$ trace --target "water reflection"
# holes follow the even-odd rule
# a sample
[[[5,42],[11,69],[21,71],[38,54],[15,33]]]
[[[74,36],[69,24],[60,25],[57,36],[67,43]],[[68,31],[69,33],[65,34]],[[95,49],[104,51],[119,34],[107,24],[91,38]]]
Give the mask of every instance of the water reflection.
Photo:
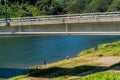
[[[0,78],[5,79],[9,78],[23,74],[27,73],[29,71],[27,69],[23,69],[15,68],[0,68]]]

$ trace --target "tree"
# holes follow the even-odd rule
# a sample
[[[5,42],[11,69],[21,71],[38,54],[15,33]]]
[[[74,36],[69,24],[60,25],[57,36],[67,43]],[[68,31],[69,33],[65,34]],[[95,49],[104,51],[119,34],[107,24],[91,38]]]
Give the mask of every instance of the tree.
[[[67,4],[67,9],[66,7],[67,11],[67,12],[72,13],[82,13],[85,7],[91,0],[69,0]]]
[[[113,0],[112,4],[109,6],[108,11],[120,11],[120,0]]]
[[[41,0],[37,1],[37,4],[36,5],[39,9],[41,11],[48,15],[53,15],[60,14],[65,11],[63,9],[63,8],[61,4],[56,2],[57,1],[51,0]]]
[[[38,0],[36,4],[36,5],[40,11],[45,12],[43,13],[48,14],[49,12],[48,13],[50,6],[50,4],[53,2],[50,0]]]
[[[20,5],[23,4],[27,3],[31,5],[35,5],[37,1],[38,0],[8,0],[8,3],[17,3],[17,1]]]
[[[84,11],[85,12],[90,12],[88,13],[95,12],[103,12],[107,11],[108,8],[112,1],[113,0],[92,0],[90,4],[88,4]]]
[[[3,5],[0,5],[0,18],[3,18],[3,14],[4,10],[3,9]]]
[[[53,1],[51,5],[50,4],[49,13],[51,15],[55,15],[62,14],[64,11],[63,7],[61,7],[63,6],[58,3],[54,1]]]
[[[34,15],[28,11],[24,11],[26,12],[22,13],[21,17],[30,17]]]

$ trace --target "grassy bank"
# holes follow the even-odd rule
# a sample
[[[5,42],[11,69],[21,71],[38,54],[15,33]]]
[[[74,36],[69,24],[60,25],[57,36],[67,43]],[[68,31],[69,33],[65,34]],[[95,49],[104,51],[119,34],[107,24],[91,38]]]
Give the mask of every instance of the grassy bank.
[[[120,73],[116,73],[108,72],[100,72],[98,73],[84,77],[83,78],[73,79],[74,80],[119,80],[120,78]]]
[[[98,50],[95,50],[95,48],[90,48],[92,49],[82,51],[79,55],[78,53],[78,56],[90,56],[91,57],[96,56],[100,57],[105,56],[120,56],[120,41],[111,43],[105,44],[98,45],[96,48]]]
[[[119,64],[120,58],[120,41],[116,42],[110,43],[98,45],[98,47],[89,49],[90,50],[85,50],[79,53],[77,57],[68,59],[61,61],[45,65],[40,66],[36,66],[30,69],[31,70],[29,74],[24,75],[15,77],[10,79],[11,80],[23,80],[21,79],[30,80],[45,80],[45,79],[49,80],[53,79],[51,80],[118,80],[120,79],[119,74],[120,74],[119,69],[117,69],[113,67],[120,66],[120,62]],[[113,72],[111,71],[113,68]],[[117,70],[117,72],[116,74],[116,70]]]

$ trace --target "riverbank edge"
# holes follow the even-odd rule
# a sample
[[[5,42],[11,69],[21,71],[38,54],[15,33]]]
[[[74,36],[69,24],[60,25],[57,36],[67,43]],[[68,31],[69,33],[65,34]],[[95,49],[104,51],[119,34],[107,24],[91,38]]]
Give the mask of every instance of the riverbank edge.
[[[77,59],[75,58],[81,57],[85,58],[86,57],[90,58],[90,57],[95,59],[96,58],[106,56],[118,56],[119,58],[120,54],[118,55],[115,54],[111,55],[101,55],[103,54],[96,55],[96,53],[94,57],[93,54],[91,55],[92,54],[89,55],[88,53],[94,53],[95,52],[95,48],[91,48],[91,49],[81,51],[77,56],[77,57],[72,58],[69,60]],[[27,77],[28,74],[24,75],[22,75],[11,78],[8,80],[14,80],[18,79],[27,78],[28,76]],[[112,45],[115,46],[113,45],[118,44],[119,46],[120,42],[120,41],[116,41],[118,42],[109,43],[97,45],[100,46],[110,46]],[[34,69],[32,70],[37,69],[38,69],[44,67],[48,68],[50,67],[46,67],[46,65],[42,65],[41,67],[35,67],[35,66],[32,68],[29,69]],[[68,59],[64,60],[63,60],[56,62],[48,64],[47,65],[50,65],[60,63],[65,61]],[[108,68],[108,69],[114,66],[115,65],[113,65]],[[87,54],[88,54],[88,55],[87,56]],[[83,62],[84,62],[84,61],[83,60]],[[98,62],[98,64],[99,64],[99,63]],[[116,63],[115,62],[115,64],[116,64]],[[45,68],[43,68],[43,69],[44,69]]]

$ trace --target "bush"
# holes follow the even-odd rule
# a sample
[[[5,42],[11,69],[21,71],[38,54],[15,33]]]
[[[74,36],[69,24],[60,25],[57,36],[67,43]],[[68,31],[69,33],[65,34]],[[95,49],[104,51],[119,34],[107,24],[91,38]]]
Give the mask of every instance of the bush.
[[[72,13],[82,13],[85,7],[91,0],[75,0],[71,1],[71,0],[67,3],[67,8],[66,6],[67,12]]]
[[[110,6],[109,5],[108,11],[120,11],[120,0],[114,0]]]
[[[112,1],[113,0],[92,0],[90,4],[87,5],[85,10],[83,11],[86,12],[103,12],[107,11],[108,8]]]
[[[33,15],[33,14],[29,12],[25,12],[23,13],[22,13],[21,17],[32,17]]]

